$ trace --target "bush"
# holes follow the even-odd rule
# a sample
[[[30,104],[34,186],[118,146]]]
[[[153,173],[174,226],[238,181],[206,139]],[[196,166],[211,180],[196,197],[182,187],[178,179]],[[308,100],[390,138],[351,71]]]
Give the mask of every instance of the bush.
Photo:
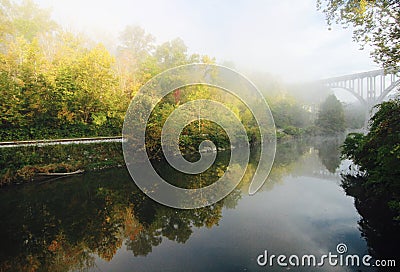
[[[385,198],[388,204],[388,208],[395,209],[399,217],[400,195],[400,134],[400,99],[387,101],[375,107],[379,109],[370,120],[370,132],[366,135],[352,133],[348,135],[342,147],[342,156],[352,160],[356,164],[360,166],[360,170],[366,172],[366,180],[363,185],[366,186],[371,197]]]

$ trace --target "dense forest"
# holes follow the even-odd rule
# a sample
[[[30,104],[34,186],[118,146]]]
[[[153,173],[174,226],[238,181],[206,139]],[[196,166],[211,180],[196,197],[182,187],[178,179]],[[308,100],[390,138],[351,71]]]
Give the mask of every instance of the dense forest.
[[[152,36],[139,27],[128,27],[121,33],[115,54],[111,53],[103,44],[94,42],[84,36],[65,31],[52,20],[48,11],[41,9],[31,1],[23,1],[21,5],[2,1],[1,10],[1,65],[0,69],[1,109],[1,140],[106,135],[119,135],[123,119],[128,103],[143,83],[156,74],[170,67],[192,62],[213,61],[206,56],[189,55],[186,47],[182,40],[178,39],[156,46]]]
[[[170,68],[191,63],[218,63],[215,58],[190,52],[182,39],[178,38],[162,43],[157,43],[156,38],[138,26],[126,26],[112,45],[107,46],[84,35],[67,31],[51,19],[51,11],[41,8],[31,0],[17,1],[0,0],[0,141],[67,138],[101,136],[120,136],[126,111],[131,100],[144,84],[156,75]],[[274,118],[278,139],[288,139],[305,135],[344,133],[345,128],[360,128],[364,123],[363,119],[356,118],[363,109],[358,109],[355,115],[353,106],[346,107],[333,96],[328,96],[329,90],[321,86],[306,85],[288,86],[267,73],[253,72],[248,75],[267,100]],[[114,144],[93,148],[98,154],[73,152],[50,158],[43,157],[44,148],[22,148],[15,154],[9,150],[1,150],[0,162],[1,170],[0,185],[9,184],[18,181],[29,181],[36,172],[66,172],[81,169],[90,170],[124,164],[119,159],[111,160],[110,153],[117,159],[122,151]],[[192,86],[176,90],[162,99],[150,116],[146,133],[146,146],[153,158],[160,158],[161,149],[160,140],[162,125],[174,109],[186,102],[198,99],[209,99],[222,102],[240,119],[247,131],[250,144],[257,142],[259,131],[253,115],[239,99],[219,89],[205,86]],[[180,144],[189,152],[196,151],[200,142],[206,137],[223,149],[230,145],[225,132],[217,124],[203,120],[189,124],[182,133]]]
[[[157,74],[169,68],[190,63],[216,63],[216,59],[206,55],[190,54],[183,40],[179,38],[159,44],[153,36],[139,26],[128,26],[119,34],[119,38],[111,48],[92,40],[85,35],[68,32],[51,19],[51,12],[41,8],[31,1],[13,2],[2,0],[0,6],[0,137],[0,141],[11,140],[40,139],[89,136],[116,136],[121,134],[123,119],[130,101],[144,83]],[[273,113],[278,130],[278,137],[289,135],[298,135],[304,132],[315,132],[313,125],[315,117],[309,102],[296,99],[284,85],[270,76],[255,74],[250,75],[267,99]],[[213,96],[213,90],[192,90],[183,91],[182,96],[189,100],[204,97],[204,92],[209,92],[208,97]],[[166,99],[158,109],[168,111],[184,100]],[[230,103],[240,108],[237,102]]]

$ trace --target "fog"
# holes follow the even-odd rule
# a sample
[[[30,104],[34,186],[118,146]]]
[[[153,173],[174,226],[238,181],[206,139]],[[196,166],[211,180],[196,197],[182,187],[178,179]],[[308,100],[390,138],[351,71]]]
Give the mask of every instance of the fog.
[[[46,0],[35,0],[41,7],[51,8],[54,20],[68,30],[84,33],[96,41],[101,41],[107,46],[115,46],[118,35],[127,25],[139,25],[155,37],[158,44],[178,37],[182,38],[191,53],[206,54],[216,58],[218,63],[233,63],[237,70],[246,74],[252,74],[257,72],[267,73],[282,81],[291,83],[304,82],[358,72],[378,69],[370,58],[368,50],[360,51],[358,45],[352,41],[351,29],[344,29],[340,26],[334,26],[329,31],[322,12],[316,10],[316,0],[306,0],[230,1],[226,0],[218,1],[187,1],[179,0],[165,1],[159,0],[139,1],[135,0],[93,1],[65,0],[60,1]]]

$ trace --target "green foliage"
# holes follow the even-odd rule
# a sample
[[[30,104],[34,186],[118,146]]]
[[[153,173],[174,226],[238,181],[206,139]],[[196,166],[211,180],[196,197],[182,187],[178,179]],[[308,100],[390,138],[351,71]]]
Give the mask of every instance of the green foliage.
[[[290,126],[286,127],[283,131],[285,133],[289,135],[296,136],[301,134],[301,129],[296,127]]]
[[[18,1],[17,3],[6,0],[2,0],[0,3],[0,41],[4,41],[5,35],[21,36],[30,41],[31,41],[39,35],[49,32],[57,30],[58,26],[51,18],[50,11],[41,8],[31,0]]]
[[[40,9],[30,1],[25,1],[20,5],[12,3],[2,6],[5,20],[11,24],[8,30],[9,39],[1,40],[3,49],[0,54],[0,132],[0,140],[11,140],[106,135],[111,132],[114,136],[120,134],[123,117],[127,102],[121,102],[122,95],[118,89],[118,75],[114,67],[115,60],[102,45],[96,45],[88,49],[81,40],[68,33],[59,32],[50,19],[48,12]],[[111,131],[110,124],[116,125]]]
[[[400,5],[398,1],[392,0],[317,0],[318,8],[325,13],[328,24],[336,23],[340,23],[346,27],[353,26],[353,39],[361,44],[363,49],[365,45],[371,46],[373,50],[371,54],[376,63],[380,64],[388,71],[398,73],[400,66]]]
[[[120,35],[119,47],[114,57],[102,44],[97,44],[84,37],[63,31],[53,22],[49,11],[41,9],[30,0],[20,2],[4,0],[0,2],[0,26],[2,31],[0,37],[0,141],[13,140],[41,139],[120,135],[126,110],[131,100],[144,84],[155,75],[174,66],[198,62],[205,63],[215,63],[215,59],[206,55],[190,54],[183,40],[178,38],[156,45],[154,37],[138,26],[127,26]],[[160,151],[159,139],[162,125],[169,113],[184,102],[201,98],[217,100],[227,105],[244,124],[251,144],[260,140],[260,132],[253,116],[243,103],[223,92],[201,86],[197,86],[185,91],[178,90],[163,100],[153,113],[148,124],[147,148],[154,151],[156,158]],[[283,86],[269,78],[263,85],[263,93],[276,94],[280,98],[269,101],[278,127],[284,135],[298,136],[304,132],[303,128],[310,126],[310,114],[303,105],[286,94]],[[216,125],[203,122],[200,130],[194,128],[196,124],[188,125],[188,133],[193,133],[192,138],[185,140],[187,145],[193,147],[197,145],[201,135],[207,135],[222,148],[230,146],[224,134]]]
[[[347,137],[343,147],[343,152],[344,156],[348,157],[361,167],[361,170],[366,170],[375,182],[387,182],[397,184],[396,179],[400,174],[400,170],[398,166],[400,162],[400,99],[384,102],[376,107],[378,110],[370,120],[370,130],[367,135],[357,134],[351,134]]]
[[[157,105],[153,110],[150,116],[146,129],[146,146],[148,154],[154,159],[162,159],[161,138],[161,131],[166,120],[179,105],[198,99],[209,99],[223,103],[235,114],[245,127],[250,144],[251,145],[255,144],[260,141],[260,133],[256,122],[250,111],[245,107],[241,101],[234,96],[223,91],[217,88],[205,86],[187,86],[165,96]],[[180,148],[183,153],[194,153],[198,151],[199,144],[205,140],[209,140],[213,142],[217,148],[225,149],[230,147],[230,141],[225,131],[216,123],[201,119],[193,121],[182,130],[180,140]],[[224,123],[225,116],[219,116],[220,121]],[[201,107],[197,110],[201,111]]]
[[[37,172],[70,172],[80,169],[93,170],[110,167],[114,167],[124,164],[121,145],[120,143],[102,143],[100,144],[83,144],[39,146],[7,148],[0,148],[0,186],[7,185],[17,182],[30,182]]]
[[[345,131],[345,122],[343,106],[340,102],[334,95],[331,95],[326,98],[326,100],[321,104],[317,119],[315,123],[319,130],[321,134],[326,135],[330,135],[342,133]]]
[[[365,124],[365,117],[366,119],[365,112],[366,111],[365,107],[359,104],[349,104],[345,105],[344,109],[345,117],[346,128],[355,129],[361,129]]]
[[[202,62],[213,63],[213,59],[206,56],[188,55],[186,44],[179,38],[158,46],[154,45],[154,37],[146,33],[141,27],[129,26],[120,34],[120,45],[115,58],[102,44],[94,44],[89,40],[73,34],[61,31],[50,18],[50,13],[46,10],[41,9],[31,1],[27,0],[21,3],[2,1],[0,7],[0,25],[8,37],[0,37],[1,48],[0,55],[0,141],[51,138],[120,135],[126,110],[130,101],[144,83],[157,74],[174,66],[194,62]],[[153,128],[161,125],[159,118],[151,120]],[[175,101],[166,101],[172,105]]]
[[[367,179],[364,185],[368,187],[371,194],[375,197],[383,197],[389,201],[391,207],[398,207],[396,203],[400,202],[400,184],[399,180],[400,172],[400,100],[396,99],[385,102],[375,107],[378,109],[370,121],[370,132],[366,135],[353,133],[348,135],[343,145],[343,156],[352,160],[359,166],[361,171],[365,171]]]
[[[310,113],[305,110],[300,103],[295,101],[292,97],[286,97],[276,100],[272,100],[270,104],[272,115],[273,113],[275,123],[278,128],[285,128],[290,126],[299,127],[305,127],[310,125]]]
[[[177,66],[186,64],[190,62],[196,62],[192,60],[187,54],[187,47],[184,43],[182,39],[177,38],[169,42],[166,42],[157,47],[156,51],[154,55],[157,60],[158,64],[162,67],[163,70]]]

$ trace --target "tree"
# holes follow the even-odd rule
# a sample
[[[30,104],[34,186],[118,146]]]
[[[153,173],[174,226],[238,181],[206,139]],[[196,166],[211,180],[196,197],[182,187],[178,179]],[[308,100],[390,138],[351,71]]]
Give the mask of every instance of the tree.
[[[345,114],[346,126],[348,128],[355,129],[359,129],[363,127],[365,123],[365,106],[359,103],[354,103],[350,104],[345,104],[344,107]]]
[[[9,1],[7,0],[0,0],[0,42],[4,42],[5,37],[6,39],[7,34],[9,34],[12,32],[11,29],[12,28],[11,23],[9,16],[11,5]]]
[[[30,42],[40,34],[54,31],[58,29],[58,25],[52,20],[50,10],[43,9],[41,8],[31,0],[25,0],[16,2],[5,0],[0,0],[0,36],[3,41],[6,35],[10,35],[14,37],[22,36]]]
[[[274,120],[277,127],[284,129],[288,127],[299,127],[303,128],[309,125],[310,113],[305,110],[299,102],[292,97],[285,97],[283,98],[276,99],[270,103],[271,105],[271,110],[274,116]]]
[[[397,0],[317,0],[317,7],[325,13],[327,22],[330,26],[333,23],[340,23],[346,27],[353,26],[353,39],[361,44],[362,49],[367,45],[371,46],[373,50],[371,54],[375,62],[383,66],[389,72],[398,72],[400,68],[400,2]]]
[[[187,47],[182,39],[178,38],[171,41],[166,42],[157,47],[156,51],[154,55],[157,59],[158,63],[163,70],[171,68],[177,66],[186,64],[190,62],[196,62],[196,60],[188,56],[187,51]]]
[[[120,43],[117,54],[117,63],[120,81],[120,86],[129,100],[134,96],[143,84],[156,74],[153,63],[155,63],[151,56],[155,47],[154,43],[156,39],[150,34],[146,33],[144,29],[138,26],[127,26],[119,37]]]
[[[345,188],[351,188],[355,184],[362,187],[367,195],[368,202],[376,200],[386,202],[386,209],[389,208],[394,212],[393,217],[400,221],[400,186],[398,180],[400,174],[398,166],[400,162],[400,125],[400,99],[395,99],[376,106],[378,110],[370,120],[370,130],[367,135],[352,133],[347,136],[343,145],[342,156],[351,160],[360,167],[361,173],[364,174],[361,180],[357,177],[345,178],[343,184]],[[317,0],[318,9],[325,13],[328,24],[337,23],[353,27],[353,39],[361,44],[363,49],[366,44],[372,47],[371,55],[378,64],[382,65],[386,72],[398,73],[400,68],[400,2],[396,0]],[[377,207],[381,212],[385,212],[385,208]],[[360,197],[356,197],[357,202],[361,202]]]
[[[19,89],[16,83],[12,79],[11,75],[5,71],[1,71],[0,74],[0,125],[3,128],[9,128],[17,124],[22,117],[22,115],[20,111],[21,107],[21,103],[19,97]],[[0,138],[2,138],[2,135],[0,135]]]
[[[354,133],[348,135],[343,145],[343,156],[354,161],[355,164],[359,165],[361,171],[365,171],[367,180],[363,184],[372,197],[386,199],[388,206],[394,210],[396,215],[400,220],[400,184],[399,180],[400,172],[400,111],[400,99],[384,102],[376,107],[378,110],[371,119],[370,123],[371,125],[369,133],[365,135]]]
[[[323,165],[324,165],[329,172],[334,173],[335,173],[337,168],[339,167],[341,162],[340,145],[341,144],[343,139],[342,138],[329,139],[328,140],[323,138],[323,139],[315,141],[315,145],[314,146],[315,148],[318,152],[318,156]]]
[[[134,59],[132,59],[136,64],[142,62],[147,56],[151,54],[154,49],[154,45],[155,39],[151,34],[146,33],[144,29],[138,26],[127,26],[124,30],[119,37],[121,44],[118,49],[119,53],[127,53]]]
[[[61,95],[63,100],[63,109],[59,115],[72,122],[87,124],[93,123],[99,125],[103,124],[108,118],[113,117],[125,109],[126,104],[121,103],[121,94],[118,90],[117,80],[115,72],[112,68],[115,60],[103,46],[100,44],[89,50],[82,48],[76,52],[74,58],[70,59],[69,55],[67,59],[57,59],[60,63],[57,70],[55,84],[58,91]]]
[[[327,135],[341,133],[345,132],[345,123],[344,112],[343,107],[339,100],[333,95],[329,95],[326,99],[322,104],[316,121],[316,125],[319,129],[321,134]]]

